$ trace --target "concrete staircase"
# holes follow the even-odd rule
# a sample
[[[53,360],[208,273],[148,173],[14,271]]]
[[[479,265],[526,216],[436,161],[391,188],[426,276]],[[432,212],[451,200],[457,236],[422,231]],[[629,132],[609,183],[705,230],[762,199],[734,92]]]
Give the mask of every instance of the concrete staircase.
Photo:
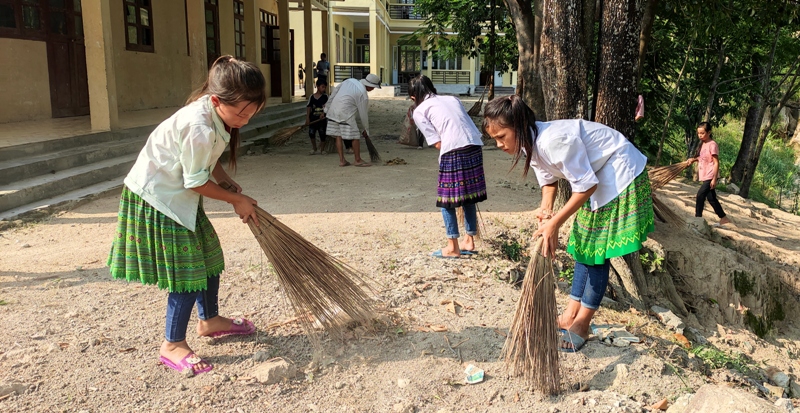
[[[516,91],[515,87],[507,86],[499,87],[501,86],[495,86],[494,90],[495,96],[500,96],[513,95]],[[489,88],[486,86],[476,86],[474,93],[474,95],[480,96],[484,91],[485,88]],[[488,95],[488,90],[486,92]]]
[[[151,125],[127,130],[97,133],[0,148],[0,221],[17,219],[24,216],[50,213],[57,208],[68,207],[88,198],[118,190],[151,132],[158,125]],[[253,118],[247,126],[240,131],[241,141],[239,154],[243,154],[254,144],[266,144],[273,133],[283,127],[299,125],[305,122],[305,101],[270,107],[262,113]]]

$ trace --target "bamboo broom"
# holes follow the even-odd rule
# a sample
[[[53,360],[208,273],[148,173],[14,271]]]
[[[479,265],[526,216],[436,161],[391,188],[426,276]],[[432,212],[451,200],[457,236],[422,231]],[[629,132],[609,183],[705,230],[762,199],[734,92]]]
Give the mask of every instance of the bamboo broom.
[[[322,118],[307,124],[296,126],[287,127],[279,130],[273,134],[270,138],[270,143],[274,146],[283,146],[294,134],[298,132],[305,127],[320,122],[326,118]]]
[[[521,293],[507,338],[502,351],[504,362],[514,376],[522,376],[534,389],[549,395],[556,395],[560,389],[559,354],[559,344],[554,279],[552,260],[541,255],[543,238],[539,237],[530,252],[531,258],[523,281]]]
[[[382,160],[379,153],[377,149],[372,142],[369,136],[365,134],[364,136],[366,145],[370,156],[371,162],[376,163],[382,162]]]
[[[681,216],[676,213],[666,204],[657,197],[655,193],[651,193],[654,214],[658,218],[663,222],[672,225],[679,226],[683,226],[685,224],[685,220]]]
[[[475,204],[477,217],[476,224],[476,234],[473,238],[480,239],[481,235],[485,230],[485,227],[483,223],[482,216],[479,209],[478,204]],[[458,207],[460,208],[456,208],[457,216],[457,220],[459,227],[465,227],[465,219],[463,207]]]
[[[482,107],[484,96],[488,87],[485,87],[478,101],[472,106],[467,113],[471,116],[476,117],[480,114]]]
[[[654,191],[661,188],[671,181],[692,164],[690,160],[687,160],[680,163],[666,166],[653,168],[648,171],[648,175],[651,185],[651,190]]]
[[[295,315],[315,346],[321,344],[312,326],[317,323],[325,330],[339,337],[343,335],[351,321],[364,323],[374,318],[373,305],[376,294],[372,281],[363,274],[328,254],[305,239],[297,233],[261,208],[254,207],[260,224],[256,226],[252,219],[248,221],[248,225],[278,276],[278,283],[288,298]],[[235,191],[233,187],[224,182],[220,185],[226,190]]]

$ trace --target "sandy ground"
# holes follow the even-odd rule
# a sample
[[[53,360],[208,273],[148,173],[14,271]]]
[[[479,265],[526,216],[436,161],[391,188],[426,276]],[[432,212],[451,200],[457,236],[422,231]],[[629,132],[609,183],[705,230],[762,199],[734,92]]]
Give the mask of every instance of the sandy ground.
[[[367,274],[381,285],[383,326],[376,333],[357,328],[344,342],[327,338],[321,362],[312,364],[314,350],[297,323],[275,325],[293,317],[257,242],[227,204],[208,199],[205,209],[219,234],[228,265],[222,279],[220,302],[222,315],[249,317],[260,329],[251,337],[210,340],[188,336],[192,348],[215,365],[213,372],[188,379],[157,364],[158,350],[163,334],[166,293],[154,287],[112,280],[105,264],[116,222],[117,196],[105,197],[37,223],[0,232],[0,316],[5,334],[0,335],[0,389],[16,384],[21,394],[0,395],[0,411],[117,412],[139,411],[280,412],[461,412],[465,411],[602,412],[638,412],[666,397],[670,402],[708,382],[743,382],[723,368],[719,374],[702,368],[671,341],[672,334],[651,317],[620,306],[601,308],[596,321],[622,324],[642,339],[642,343],[618,348],[592,339],[579,354],[561,354],[563,394],[550,398],[531,391],[522,379],[509,376],[499,357],[520,290],[506,280],[523,265],[505,258],[499,246],[504,240],[519,240],[526,249],[539,196],[532,182],[519,180],[520,171],[509,172],[511,157],[491,146],[483,151],[490,199],[480,205],[485,234],[475,258],[442,261],[428,256],[445,243],[442,216],[435,206],[437,151],[405,147],[395,143],[409,101],[400,98],[371,102],[372,136],[384,160],[403,158],[407,165],[339,168],[336,155],[308,156],[309,144],[305,135],[297,135],[287,146],[240,158],[236,180],[260,205],[321,248]],[[715,342],[733,349],[748,342],[755,363],[778,363],[788,373],[797,368],[797,333],[790,324],[766,341],[735,325],[715,329],[709,324],[703,332]],[[780,215],[767,223],[732,210],[733,220],[757,237],[755,246],[781,265],[800,263],[798,217]],[[269,386],[252,378],[252,370],[270,357],[283,357],[299,368],[297,377]],[[677,183],[668,188],[686,216],[696,188]],[[486,370],[483,383],[464,385],[464,369],[469,363]],[[665,245],[688,234],[660,225],[656,234]],[[455,315],[440,303],[448,298],[463,305]],[[559,307],[566,305],[566,294],[558,293]],[[446,332],[434,332],[430,326],[445,326]]]

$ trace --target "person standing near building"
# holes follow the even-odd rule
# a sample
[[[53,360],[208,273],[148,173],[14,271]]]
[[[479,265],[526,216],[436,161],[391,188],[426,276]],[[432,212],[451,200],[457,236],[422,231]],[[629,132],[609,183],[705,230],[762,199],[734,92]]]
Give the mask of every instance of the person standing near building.
[[[316,75],[317,79],[322,81],[327,84],[329,84],[328,79],[329,71],[330,67],[330,63],[328,62],[326,53],[321,53],[320,58],[316,65]]]
[[[302,63],[300,63],[298,69],[298,75],[300,86],[299,88],[301,88],[305,90],[304,75],[304,69]]]
[[[381,80],[376,74],[368,74],[364,79],[358,80],[351,78],[346,80],[337,86],[332,92],[325,107],[325,117],[329,120],[327,132],[329,136],[335,137],[337,150],[341,167],[350,166],[349,162],[345,160],[344,153],[343,140],[352,140],[355,161],[354,166],[367,167],[372,165],[364,162],[360,155],[360,136],[368,137],[369,124],[368,113],[368,92],[376,88],[381,88]],[[358,111],[364,130],[360,134],[355,116]]]

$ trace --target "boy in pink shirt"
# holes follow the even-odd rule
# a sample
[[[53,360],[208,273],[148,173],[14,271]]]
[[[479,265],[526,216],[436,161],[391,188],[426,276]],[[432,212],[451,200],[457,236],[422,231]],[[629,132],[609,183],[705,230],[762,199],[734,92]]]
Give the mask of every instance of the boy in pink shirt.
[[[715,191],[719,167],[719,161],[718,157],[719,151],[718,146],[711,136],[711,125],[707,122],[703,122],[698,125],[697,131],[698,137],[702,143],[698,158],[691,158],[692,163],[698,162],[698,179],[702,184],[697,194],[696,201],[696,217],[701,217],[704,209],[705,201],[708,200],[714,211],[720,219],[718,226],[722,226],[731,223],[719,202]]]

